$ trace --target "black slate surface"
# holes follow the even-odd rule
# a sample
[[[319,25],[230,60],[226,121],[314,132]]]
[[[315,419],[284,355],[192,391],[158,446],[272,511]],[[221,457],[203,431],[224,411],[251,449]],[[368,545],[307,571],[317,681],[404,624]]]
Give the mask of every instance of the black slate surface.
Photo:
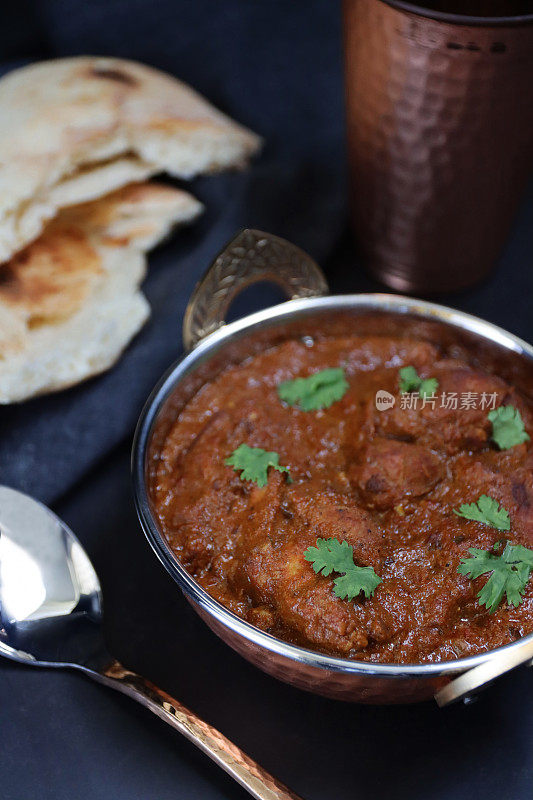
[[[191,188],[209,207],[203,221],[154,254],[146,289],[155,315],[113,372],[70,391],[0,412],[0,481],[19,486],[50,502],[79,535],[102,579],[108,644],[116,655],[197,711],[308,800],[369,798],[460,800],[480,795],[520,800],[531,797],[533,726],[532,678],[524,668],[496,684],[472,705],[439,710],[432,703],[403,707],[362,707],[315,697],[273,680],[242,660],[215,637],[197,617],[154,557],[135,520],[129,476],[129,444],[134,423],[148,390],[164,368],[179,354],[181,317],[192,286],[218,249],[243,225],[258,226],[286,236],[310,251],[325,266],[333,291],[352,292],[379,289],[361,270],[346,226],[339,8],[328,0],[297,1],[121,0],[9,2],[9,25],[0,26],[0,57],[10,61],[82,52],[107,53],[142,59],[177,73],[268,139],[264,155],[248,173],[201,179]],[[4,800],[103,800],[238,799],[248,796],[188,743],[133,702],[74,674],[33,670],[0,661],[0,790]],[[533,242],[531,232],[533,193],[529,193],[498,269],[483,286],[441,300],[495,322],[532,341]],[[237,314],[254,309],[260,299],[250,293],[238,303]]]

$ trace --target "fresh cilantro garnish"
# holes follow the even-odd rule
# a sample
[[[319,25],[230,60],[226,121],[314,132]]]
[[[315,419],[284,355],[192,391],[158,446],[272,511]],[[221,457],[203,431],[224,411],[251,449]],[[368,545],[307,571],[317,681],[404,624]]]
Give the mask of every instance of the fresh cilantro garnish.
[[[281,383],[276,389],[281,400],[292,406],[297,406],[304,411],[317,410],[327,408],[344,396],[349,387],[343,368],[327,368],[311,375],[306,378],[298,378]]]
[[[508,449],[516,445],[529,441],[530,437],[525,430],[525,426],[518,409],[511,405],[502,406],[489,412],[488,418],[492,425],[492,438],[500,450]]]
[[[510,531],[510,519],[508,511],[504,508],[499,508],[498,502],[489,496],[482,494],[477,501],[469,504],[462,504],[458,510],[454,509],[454,513],[459,516],[486,524],[499,530],[506,531]]]
[[[317,538],[316,547],[309,547],[304,554],[305,559],[311,563],[315,572],[328,576],[333,572],[343,573],[334,580],[334,593],[338,598],[351,600],[362,592],[366,598],[371,597],[377,587],[383,580],[375,574],[373,567],[362,567],[355,565],[353,558],[353,548],[345,541],[340,542],[334,538],[325,539]]]
[[[241,471],[240,479],[253,481],[260,487],[266,486],[268,479],[268,470],[270,466],[280,472],[286,472],[290,481],[289,468],[279,465],[279,455],[275,452],[269,452],[257,447],[250,447],[243,443],[226,459],[224,463],[229,466],[233,466],[235,471]]]
[[[494,613],[505,593],[508,604],[518,608],[521,601],[533,567],[533,551],[521,545],[515,545],[507,544],[502,554],[498,556],[493,552],[472,548],[468,549],[473,557],[462,560],[457,571],[461,574],[473,579],[477,578],[484,574],[491,573],[490,577],[477,595],[480,605],[484,605],[490,613]]]
[[[399,385],[401,393],[405,393],[418,392],[421,397],[432,396],[438,387],[438,380],[434,378],[423,379],[418,376],[416,369],[412,366],[407,366],[399,370]]]
[[[399,369],[399,379],[401,393],[407,393],[417,391],[421,382],[416,370],[412,365]]]

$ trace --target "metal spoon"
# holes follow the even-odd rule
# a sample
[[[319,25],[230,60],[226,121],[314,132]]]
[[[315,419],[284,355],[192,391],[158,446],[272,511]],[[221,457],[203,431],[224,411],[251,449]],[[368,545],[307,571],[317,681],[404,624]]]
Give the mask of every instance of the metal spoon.
[[[102,601],[99,580],[83,548],[68,527],[46,507],[20,492],[0,486],[0,655],[28,665],[78,669],[86,675],[135,699],[189,739],[258,800],[298,800],[297,796],[276,780],[215,729],[200,719],[176,700],[145,679],[124,667],[109,654],[105,646],[102,629]]]

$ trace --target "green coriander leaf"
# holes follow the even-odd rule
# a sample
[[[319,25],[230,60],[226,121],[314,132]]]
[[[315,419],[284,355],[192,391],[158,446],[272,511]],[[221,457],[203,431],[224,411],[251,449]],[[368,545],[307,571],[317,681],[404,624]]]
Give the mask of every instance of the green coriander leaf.
[[[507,563],[523,563],[533,568],[533,550],[527,548],[521,545],[513,545],[507,544],[502,556]]]
[[[313,568],[315,572],[328,576],[334,571],[339,573],[346,572],[353,568],[354,564],[353,559],[353,548],[345,541],[340,542],[336,539],[332,538],[328,539],[319,538],[317,540],[316,547],[310,547],[305,551],[304,558],[312,563]]]
[[[489,613],[494,613],[501,601],[505,593],[508,579],[512,579],[512,575],[500,569],[494,570],[485,584],[478,594],[478,598],[479,604],[485,606]]]
[[[484,605],[490,613],[494,613],[505,594],[508,604],[516,607],[520,604],[533,568],[533,551],[521,545],[515,545],[507,544],[502,554],[498,556],[491,552],[470,547],[469,552],[473,557],[462,560],[457,571],[461,574],[473,579],[490,573],[490,577],[477,595],[480,605]]]
[[[434,378],[423,379],[418,376],[416,370],[412,365],[399,369],[399,385],[401,393],[419,392],[421,397],[430,396],[435,393],[438,387],[438,380]]]
[[[420,384],[419,393],[421,397],[431,396],[435,393],[438,387],[438,379],[433,378],[422,380]]]
[[[399,384],[401,393],[406,393],[418,391],[421,381],[416,370],[412,365],[399,369]]]
[[[477,548],[469,548],[469,552],[473,557],[462,560],[457,570],[461,574],[472,579],[479,577],[484,574],[493,570],[495,561],[501,557]]]
[[[454,513],[459,516],[471,520],[477,521],[503,531],[510,531],[510,519],[508,511],[504,508],[499,508],[498,502],[489,496],[482,494],[477,501],[469,504],[462,504],[458,510],[454,509]]]
[[[350,571],[334,580],[334,594],[341,599],[353,600],[361,591],[366,598],[371,598],[377,586],[383,581],[377,575],[372,567],[353,567]]]
[[[349,387],[343,368],[327,368],[306,378],[298,378],[281,383],[277,388],[278,394],[281,400],[292,406],[296,406],[305,411],[317,410],[327,408],[344,396]]]
[[[508,577],[505,589],[507,603],[515,608],[520,605],[529,577],[531,570],[526,565],[520,564],[516,568]]]
[[[500,450],[508,449],[516,445],[529,441],[530,437],[525,430],[525,426],[518,409],[511,405],[502,406],[489,412],[488,418],[492,425],[492,438]]]
[[[345,541],[341,542],[334,538],[326,539],[318,538],[315,547],[309,547],[304,554],[304,558],[311,563],[315,572],[328,577],[332,572],[343,573],[334,580],[334,594],[341,599],[347,599],[351,600],[362,592],[366,598],[370,598],[382,580],[376,574],[372,567],[360,567],[355,564],[353,558],[353,548]]]
[[[229,466],[233,466],[235,471],[241,471],[240,480],[249,480],[255,482],[257,486],[262,487],[266,485],[268,480],[268,469],[271,467],[278,471],[287,473],[290,481],[289,468],[279,465],[279,455],[275,452],[269,452],[257,447],[250,447],[243,443],[234,451],[230,457],[226,459],[224,463]]]

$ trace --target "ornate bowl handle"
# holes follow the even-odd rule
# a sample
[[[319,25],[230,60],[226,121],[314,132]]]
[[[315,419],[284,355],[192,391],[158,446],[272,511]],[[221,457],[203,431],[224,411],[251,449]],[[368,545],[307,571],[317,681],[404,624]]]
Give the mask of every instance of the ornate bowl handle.
[[[281,238],[257,230],[243,229],[218,256],[196,287],[186,310],[183,327],[184,346],[187,351],[192,349],[205,337],[225,324],[224,320],[231,303],[241,291],[252,284],[262,281],[270,281],[280,285],[290,299],[323,295],[328,293],[327,282],[319,266],[301,249]]]
[[[486,687],[494,680],[520,665],[527,664],[533,667],[533,638],[529,636],[522,640],[520,644],[510,650],[505,649],[501,652],[496,652],[491,659],[475,667],[468,670],[450,682],[437,692],[435,696],[438,705],[442,707],[461,700],[468,700],[478,691]]]

